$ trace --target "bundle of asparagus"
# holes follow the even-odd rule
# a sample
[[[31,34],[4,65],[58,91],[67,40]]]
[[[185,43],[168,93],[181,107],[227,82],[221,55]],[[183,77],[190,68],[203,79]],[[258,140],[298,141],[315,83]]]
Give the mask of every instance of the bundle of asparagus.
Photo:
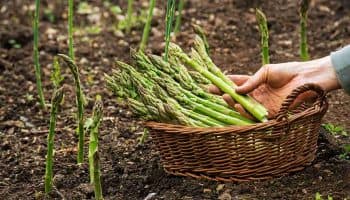
[[[265,108],[248,96],[240,95],[234,92],[235,85],[227,78],[211,60],[205,48],[204,42],[200,37],[196,37],[195,47],[191,53],[191,57],[184,53],[178,45],[172,43],[169,47],[169,56],[167,61],[164,61],[162,57],[155,55],[146,55],[141,52],[132,51],[131,55],[134,62],[133,66],[127,64],[119,61],[116,62],[118,68],[113,71],[111,75],[105,75],[108,86],[118,98],[123,99],[135,115],[144,120],[152,120],[161,122],[174,123],[190,126],[201,127],[219,127],[233,125],[249,125],[255,122],[242,116],[218,96],[209,93],[200,86],[211,83],[217,85],[220,89],[229,94],[259,121],[265,121],[267,113]],[[192,67],[197,71],[189,71],[186,66]]]

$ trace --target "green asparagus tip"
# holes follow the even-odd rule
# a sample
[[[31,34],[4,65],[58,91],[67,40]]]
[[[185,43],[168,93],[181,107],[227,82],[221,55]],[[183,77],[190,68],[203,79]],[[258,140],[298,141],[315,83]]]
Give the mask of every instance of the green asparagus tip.
[[[306,15],[310,4],[310,0],[301,0],[300,3],[300,13],[304,18]]]

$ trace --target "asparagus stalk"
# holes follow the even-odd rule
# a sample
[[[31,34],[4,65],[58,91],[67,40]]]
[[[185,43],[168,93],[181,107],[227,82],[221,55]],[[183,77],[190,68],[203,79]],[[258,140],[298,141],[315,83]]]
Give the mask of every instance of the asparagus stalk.
[[[239,103],[255,117],[260,121],[266,121],[267,112],[266,109],[262,109],[263,107],[251,98],[248,96],[240,95],[235,92],[234,89],[236,87],[233,82],[228,79],[221,71],[210,72],[197,63],[191,59],[184,53],[180,47],[175,44],[171,43],[170,48],[171,53],[181,59],[185,64],[195,69],[196,70],[208,79],[214,84],[219,87],[222,91],[228,94]],[[209,69],[209,65],[211,63],[206,63]],[[213,74],[221,75],[219,77]],[[209,61],[208,57],[205,58]],[[204,61],[206,59],[202,57]],[[212,67],[215,65],[211,65]]]
[[[308,48],[307,41],[307,20],[308,10],[310,2],[310,0],[301,0],[299,12],[300,12],[300,56],[303,61],[305,61],[309,60]]]
[[[98,149],[99,144],[98,139],[98,130],[101,120],[103,112],[103,104],[101,98],[101,96],[97,95],[96,98],[95,104],[93,108],[92,121],[91,127],[89,127],[90,132],[89,153],[88,155],[89,161],[90,183],[94,185],[94,189],[95,197],[96,200],[103,200],[102,190],[100,178],[100,163]]]
[[[179,32],[180,30],[181,23],[182,13],[185,2],[185,0],[179,0],[177,11],[177,14],[175,23],[174,32],[175,34]]]
[[[131,25],[132,21],[133,7],[133,1],[135,0],[128,0],[127,14],[126,19],[126,33],[130,33],[132,24]]]
[[[73,60],[75,60],[74,52],[73,35],[74,31],[73,24],[73,7],[74,3],[73,0],[68,0],[69,7],[68,12],[68,29],[69,45],[69,57]]]
[[[170,38],[172,30],[173,22],[173,18],[175,10],[175,0],[167,0],[166,18],[165,35],[165,51],[164,60],[167,61],[168,59],[168,49],[170,41]]]
[[[78,164],[79,164],[83,163],[84,157],[84,150],[83,152],[84,144],[84,99],[81,86],[78,69],[77,65],[74,62],[71,58],[63,54],[59,54],[58,56],[64,60],[64,61],[68,66],[73,75],[76,86],[76,101],[78,109],[77,117],[78,121],[78,126],[77,130],[79,138],[78,147],[78,153],[77,160]]]
[[[261,39],[262,57],[262,63],[263,65],[268,64],[270,63],[269,58],[269,46],[268,42],[269,36],[268,30],[267,21],[266,17],[262,11],[258,9],[256,9],[256,18],[258,23],[259,29],[261,35]]]
[[[149,10],[146,23],[144,28],[141,42],[140,47],[140,51],[144,51],[145,47],[146,47],[149,36],[149,35],[151,24],[152,19],[153,15],[153,11],[155,4],[155,0],[150,0],[149,5]]]
[[[50,117],[49,134],[47,140],[47,154],[46,159],[45,180],[45,193],[48,194],[52,189],[52,184],[53,170],[52,172],[53,164],[53,160],[54,142],[54,138],[56,123],[56,117],[59,105],[62,101],[63,95],[63,88],[58,88],[60,89],[55,90],[51,102],[51,112]]]
[[[40,106],[44,109],[46,108],[44,95],[43,92],[42,84],[41,77],[42,79],[41,73],[41,69],[39,59],[39,47],[38,49],[39,43],[39,14],[40,4],[40,0],[35,0],[35,8],[33,26],[33,37],[34,42],[33,45],[33,49],[34,55],[33,53],[35,70],[36,82],[37,91],[38,93]]]

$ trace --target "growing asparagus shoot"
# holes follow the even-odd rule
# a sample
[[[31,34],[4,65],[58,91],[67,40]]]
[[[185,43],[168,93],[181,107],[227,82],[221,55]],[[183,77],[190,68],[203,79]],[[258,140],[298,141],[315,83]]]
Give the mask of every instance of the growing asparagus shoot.
[[[168,51],[169,47],[170,39],[171,34],[173,25],[173,19],[175,11],[175,0],[167,0],[166,18],[165,35],[165,51],[164,60],[167,61],[168,59]]]
[[[259,29],[261,36],[261,42],[262,54],[261,52],[262,58],[262,63],[263,65],[268,64],[270,63],[269,52],[269,46],[268,42],[269,38],[268,28],[266,16],[265,15],[261,10],[257,9],[256,10],[256,17]]]
[[[73,15],[74,10],[73,5],[74,5],[74,1],[72,0],[68,0],[69,7],[68,12],[68,29],[69,47],[69,57],[73,60],[75,60],[74,51],[73,35],[74,31],[73,19],[74,13]]]
[[[179,32],[180,30],[182,17],[182,13],[185,2],[185,0],[179,0],[178,6],[177,9],[177,14],[175,23],[174,32],[175,34]]]
[[[309,60],[308,48],[307,39],[307,18],[310,1],[311,0],[301,0],[300,5],[300,10],[299,8],[300,16],[300,56],[303,61],[305,61]]]
[[[146,47],[148,41],[150,29],[151,28],[151,24],[153,16],[153,12],[155,4],[155,0],[150,0],[149,5],[149,9],[148,13],[147,20],[144,27],[142,38],[139,51],[144,51],[144,50]]]
[[[78,164],[79,164],[83,163],[84,157],[83,153],[84,139],[84,114],[83,116],[84,110],[84,99],[79,76],[78,68],[74,61],[69,57],[63,54],[59,54],[58,56],[63,59],[63,60],[67,65],[72,73],[75,82],[76,88],[76,101],[78,109],[77,118],[78,124],[78,126],[77,130],[79,139],[78,146],[78,155],[77,160]]]
[[[45,193],[47,194],[52,190],[52,186],[53,170],[52,172],[53,166],[54,138],[56,122],[56,117],[60,103],[62,102],[63,94],[63,88],[58,88],[60,89],[55,90],[51,102],[51,108],[50,119],[49,132],[47,140],[47,154],[46,159],[45,180]]]
[[[132,21],[131,23],[133,12],[133,1],[135,0],[128,0],[127,14],[126,19],[126,33],[130,33],[132,24],[131,25]]]
[[[103,104],[101,98],[101,96],[97,95],[96,98],[95,104],[93,108],[92,121],[91,125],[89,129],[90,133],[89,153],[88,158],[89,156],[89,160],[90,182],[94,185],[95,199],[98,200],[103,200],[102,190],[100,178],[100,163],[98,149],[99,144],[98,139],[98,129],[101,121],[103,110]]]
[[[34,45],[33,43],[34,61],[35,70],[36,82],[37,91],[38,93],[40,106],[44,109],[46,108],[44,95],[43,92],[41,77],[41,69],[39,59],[39,51],[38,47],[39,39],[39,14],[40,4],[40,0],[35,0],[35,8],[33,26],[33,37]]]

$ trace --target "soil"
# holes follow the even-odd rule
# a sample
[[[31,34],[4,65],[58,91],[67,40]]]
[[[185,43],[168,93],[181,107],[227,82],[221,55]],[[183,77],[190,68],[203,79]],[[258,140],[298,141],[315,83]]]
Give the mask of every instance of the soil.
[[[142,27],[134,27],[129,35],[113,30],[118,20],[109,11],[102,1],[89,1],[95,12],[88,14],[76,14],[75,20],[76,28],[75,42],[76,60],[80,67],[81,77],[87,99],[86,116],[90,116],[95,94],[102,94],[105,108],[103,121],[100,128],[100,149],[102,172],[102,186],[105,199],[308,199],[314,199],[316,191],[324,196],[331,195],[335,199],[350,199],[350,162],[339,158],[339,152],[331,148],[326,140],[319,138],[317,157],[313,163],[302,171],[266,181],[257,181],[240,184],[236,183],[223,183],[173,176],[165,173],[160,163],[159,154],[155,151],[151,137],[143,144],[139,144],[138,139],[143,132],[142,123],[132,117],[123,106],[118,105],[112,93],[105,87],[103,73],[110,73],[115,59],[129,61],[129,47],[137,48],[142,32]],[[25,0],[1,1],[0,11],[0,199],[43,199],[43,178],[45,170],[46,139],[48,131],[49,111],[42,111],[37,101],[32,53],[32,44],[31,17],[34,6],[33,1]],[[297,1],[289,0],[273,0],[269,1],[255,0],[240,1],[236,0],[191,0],[186,3],[181,33],[177,36],[176,41],[188,50],[191,45],[194,34],[190,27],[190,23],[198,23],[207,31],[213,60],[228,73],[252,74],[260,67],[259,38],[253,8],[258,7],[264,10],[269,20],[271,52],[272,63],[298,60],[298,8]],[[55,137],[54,190],[50,196],[54,199],[93,199],[93,190],[89,184],[88,168],[86,164],[78,166],[76,162],[75,102],[73,81],[67,68],[63,68],[64,84],[66,88],[65,100],[59,112]],[[318,58],[326,55],[340,47],[350,43],[350,2],[346,0],[331,1],[323,0],[313,0],[309,16],[309,29],[308,33],[310,54],[312,58]],[[66,34],[67,5],[61,1],[47,1],[42,1],[42,10],[53,8],[51,13],[55,18],[52,23],[48,14],[41,12],[40,35],[40,58],[46,102],[50,99],[53,89],[50,79],[53,56],[60,52],[67,53]],[[330,106],[324,122],[342,126],[350,133],[350,97],[340,90],[328,94]],[[159,54],[163,51],[164,10],[165,5],[157,5],[148,49]],[[102,31],[97,34],[89,34],[78,30],[95,24],[100,26]],[[137,0],[134,5],[136,10],[147,7],[147,1]],[[126,1],[111,0],[112,4],[117,4],[124,10],[126,6]],[[342,144],[349,143],[349,137],[338,136],[337,140]]]

